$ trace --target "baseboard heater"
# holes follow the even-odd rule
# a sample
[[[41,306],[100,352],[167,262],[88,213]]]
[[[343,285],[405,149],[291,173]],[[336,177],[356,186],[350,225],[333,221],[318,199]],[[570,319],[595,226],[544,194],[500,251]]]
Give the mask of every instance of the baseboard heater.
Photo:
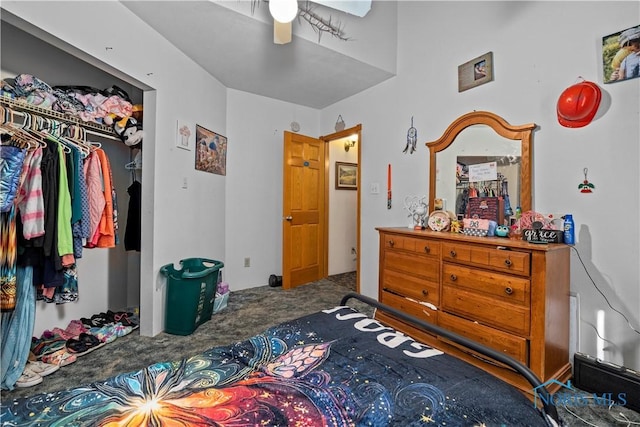
[[[599,360],[591,356],[580,353],[574,353],[573,384],[578,388],[585,391],[598,394],[611,393],[613,399],[618,400],[616,397],[621,393],[625,394],[626,401],[625,406],[635,411],[640,412],[640,372],[635,371],[621,366]]]

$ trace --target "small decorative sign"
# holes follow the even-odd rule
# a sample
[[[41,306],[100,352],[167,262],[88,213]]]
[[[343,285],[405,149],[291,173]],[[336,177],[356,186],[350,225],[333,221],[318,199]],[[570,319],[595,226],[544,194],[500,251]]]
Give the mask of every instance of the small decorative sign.
[[[540,243],[563,243],[563,230],[539,229],[525,229],[522,233],[522,239],[529,242]]]

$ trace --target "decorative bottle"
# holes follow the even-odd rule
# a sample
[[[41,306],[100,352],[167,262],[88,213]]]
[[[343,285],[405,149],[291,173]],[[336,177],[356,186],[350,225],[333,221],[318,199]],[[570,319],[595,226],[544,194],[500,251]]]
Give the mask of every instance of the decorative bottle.
[[[574,223],[572,218],[572,214],[567,214],[563,217],[564,221],[563,225],[564,233],[564,243],[570,245],[575,245],[575,234]]]

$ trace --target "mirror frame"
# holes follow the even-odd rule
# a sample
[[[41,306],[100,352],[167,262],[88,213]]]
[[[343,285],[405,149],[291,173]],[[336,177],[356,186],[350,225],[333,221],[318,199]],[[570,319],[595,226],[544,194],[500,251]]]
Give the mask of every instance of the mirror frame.
[[[436,188],[436,154],[446,149],[453,143],[460,132],[470,126],[481,124],[489,126],[499,135],[508,139],[521,141],[520,199],[520,206],[523,212],[532,210],[532,145],[533,131],[536,127],[535,122],[516,126],[510,124],[501,117],[488,111],[474,111],[461,116],[450,124],[441,137],[434,141],[425,143],[430,152],[429,179],[429,211],[433,211]]]

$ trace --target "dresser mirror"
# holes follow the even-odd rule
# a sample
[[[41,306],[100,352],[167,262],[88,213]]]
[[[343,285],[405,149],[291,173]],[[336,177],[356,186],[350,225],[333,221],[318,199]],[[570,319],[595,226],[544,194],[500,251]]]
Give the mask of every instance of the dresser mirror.
[[[518,205],[524,211],[532,210],[532,133],[536,125],[532,123],[518,126],[511,125],[498,115],[484,111],[475,111],[464,115],[453,121],[440,138],[427,144],[430,154],[429,210],[433,212],[436,198],[442,200],[441,208],[461,215],[464,208],[461,203],[463,193],[473,192],[472,196],[501,196],[508,195],[505,205],[507,217],[513,214]],[[514,211],[509,213],[509,207]]]

